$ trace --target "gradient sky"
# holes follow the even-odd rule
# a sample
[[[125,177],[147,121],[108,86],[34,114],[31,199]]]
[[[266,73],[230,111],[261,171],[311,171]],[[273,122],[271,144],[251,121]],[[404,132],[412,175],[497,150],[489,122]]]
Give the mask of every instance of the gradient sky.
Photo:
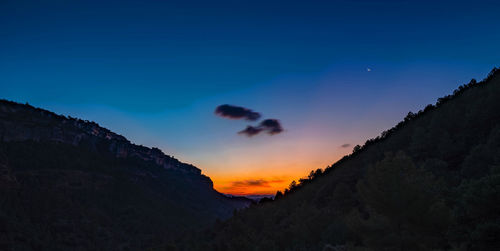
[[[214,181],[216,190],[236,194],[270,194],[287,186],[291,180],[306,176],[311,169],[324,168],[352,150],[352,146],[362,143],[396,124],[410,111],[416,111],[473,78],[482,79],[495,66],[499,66],[500,52],[500,5],[498,1],[333,1],[106,1],[12,1],[0,0],[0,98],[30,104],[67,115],[95,121],[141,145],[155,146],[185,162],[193,163]],[[263,117],[279,119],[286,131],[274,136],[260,135],[250,138],[236,134],[252,122],[226,119],[214,115],[214,109],[223,103],[246,107],[261,113]]]

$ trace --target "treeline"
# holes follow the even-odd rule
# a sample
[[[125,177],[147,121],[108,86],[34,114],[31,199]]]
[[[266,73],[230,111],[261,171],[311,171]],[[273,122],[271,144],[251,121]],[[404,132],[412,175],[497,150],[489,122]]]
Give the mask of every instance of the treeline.
[[[56,119],[61,121],[64,120],[76,121],[80,123],[84,123],[92,125],[99,126],[99,124],[95,122],[72,117],[63,115],[57,114],[51,111],[46,110],[41,108],[35,107],[28,103],[22,104],[12,101],[4,99],[0,99],[0,104],[6,107],[11,107],[11,108],[23,110],[23,111],[24,112],[19,114],[24,114],[27,112],[31,113],[31,115],[33,115],[37,114],[41,116],[45,116],[50,118],[52,119]]]
[[[435,109],[456,98],[468,90],[482,85],[492,80],[494,76],[500,72],[500,68],[493,68],[485,79],[479,82],[477,80],[473,79],[467,84],[460,85],[457,89],[453,91],[453,94],[442,97],[438,99],[435,105],[429,104],[423,109],[415,113],[410,111],[402,121],[392,128],[382,132],[380,136],[367,140],[362,146],[358,145],[354,146],[353,149],[352,154],[347,155],[332,165],[325,168],[323,173],[323,169],[312,170],[306,178],[302,178],[297,181],[292,181],[289,186],[282,192],[278,190],[274,198],[281,198],[285,195],[298,190],[303,186],[311,182],[316,178],[328,173],[334,168],[350,158],[361,152],[369,146],[386,139],[398,130],[402,128],[411,121],[412,121],[421,117],[425,114]]]

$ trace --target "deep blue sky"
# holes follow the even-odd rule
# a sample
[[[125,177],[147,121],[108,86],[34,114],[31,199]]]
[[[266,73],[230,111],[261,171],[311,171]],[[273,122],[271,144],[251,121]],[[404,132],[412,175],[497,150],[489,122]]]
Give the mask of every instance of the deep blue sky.
[[[141,144],[159,147],[183,160],[196,164],[215,180],[219,189],[223,190],[237,180],[274,178],[285,181],[305,175],[308,170],[329,165],[352,148],[338,148],[343,144],[358,144],[392,126],[410,110],[417,110],[473,78],[481,79],[495,66],[499,66],[500,52],[500,3],[496,1],[228,1],[12,1],[0,0],[0,98],[29,103],[58,112],[95,121]],[[281,119],[286,132],[273,136],[262,135],[249,139],[235,133],[246,126],[248,122],[225,120],[212,115],[216,106],[226,103],[244,106],[263,113],[264,117]]]

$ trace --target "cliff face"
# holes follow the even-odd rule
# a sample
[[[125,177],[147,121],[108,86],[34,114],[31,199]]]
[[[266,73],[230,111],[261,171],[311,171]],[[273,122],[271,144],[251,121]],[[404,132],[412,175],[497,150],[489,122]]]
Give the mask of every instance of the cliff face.
[[[95,150],[98,149],[97,145],[106,145],[105,150],[119,158],[135,157],[147,161],[152,161],[158,165],[166,169],[170,169],[197,174],[201,174],[201,170],[192,165],[184,163],[170,156],[166,155],[158,148],[150,148],[133,144],[124,137],[100,126],[96,123],[59,115],[49,111],[29,106],[3,100],[0,100],[0,141],[7,142],[16,142],[29,140],[36,141],[48,141],[59,142],[76,146],[84,144]],[[102,147],[98,150],[103,150]]]
[[[155,148],[150,148],[133,144],[124,137],[99,126],[95,123],[57,115],[48,111],[8,101],[0,101],[0,250],[97,250],[142,250],[160,246],[170,238],[175,238],[192,229],[198,229],[208,226],[216,220],[230,217],[235,210],[248,206],[252,201],[242,198],[229,198],[214,190],[210,178],[201,174],[200,170],[192,165],[183,163]]]

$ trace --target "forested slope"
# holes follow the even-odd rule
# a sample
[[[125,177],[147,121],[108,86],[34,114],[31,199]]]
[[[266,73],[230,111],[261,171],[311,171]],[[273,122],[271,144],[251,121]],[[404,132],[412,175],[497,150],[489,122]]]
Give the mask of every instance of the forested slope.
[[[279,192],[274,201],[266,201],[239,212],[227,221],[217,223],[212,228],[184,237],[169,247],[184,250],[500,250],[500,70],[494,69],[485,80],[477,83],[474,79],[468,84],[461,86],[451,95],[439,99],[435,105],[429,105],[417,113],[411,113],[400,123],[377,138],[368,140],[364,146],[356,146],[352,153],[326,169],[314,171],[307,177],[291,184],[284,194]]]

